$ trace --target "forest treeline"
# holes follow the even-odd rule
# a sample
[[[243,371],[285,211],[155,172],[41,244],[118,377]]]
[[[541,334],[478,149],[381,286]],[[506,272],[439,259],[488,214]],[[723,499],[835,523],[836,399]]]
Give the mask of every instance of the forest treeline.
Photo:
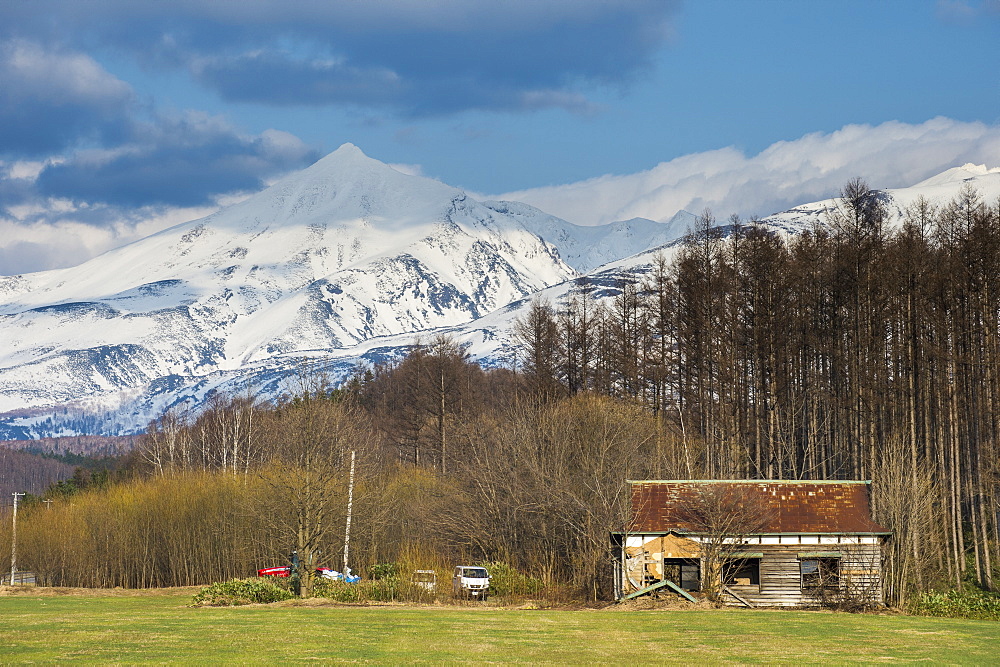
[[[77,456],[92,458],[119,456],[128,452],[137,444],[140,436],[136,435],[112,436],[81,435],[42,438],[31,440],[8,440],[0,441],[0,447],[50,456],[72,457]]]
[[[41,454],[10,449],[0,446],[0,499],[7,500],[15,492],[41,494],[52,484],[67,478],[73,474],[74,468],[71,464],[56,458],[46,457]]]
[[[14,440],[0,441],[0,506],[9,504],[10,494],[16,491],[33,495],[40,495],[52,484],[62,481],[78,485],[79,476],[93,470],[105,470],[114,467],[118,458],[123,456],[135,446],[140,436],[68,436],[35,440]],[[71,479],[77,469],[81,470],[75,483]]]
[[[172,412],[157,421],[131,462],[129,472],[56,498],[52,505],[25,505],[18,522],[18,563],[48,585],[145,587],[200,584],[254,573],[258,567],[287,564],[289,552],[296,549],[308,572],[315,566],[343,568],[351,459],[355,462],[349,565],[362,574],[378,563],[403,562],[445,573],[458,562],[504,561],[572,595],[606,596],[608,583],[608,530],[623,527],[628,477],[670,476],[672,448],[658,419],[643,407],[592,394],[543,404],[503,392],[519,380],[509,371],[486,372],[467,361],[457,347],[446,341],[429,353],[415,352],[394,369],[381,369],[369,381],[348,391],[314,387],[277,406],[260,404],[247,397],[221,398],[190,424]],[[412,413],[425,428],[401,421],[376,422],[386,398],[378,389],[390,382],[411,383],[420,396],[434,397],[416,388],[426,382],[440,388],[444,377],[446,417],[438,421],[431,405]],[[440,443],[449,443],[442,459]]]
[[[850,182],[823,226],[786,238],[736,217],[718,226],[707,212],[676,256],[622,281],[611,300],[581,280],[563,304],[535,303],[515,327],[521,355],[518,369],[483,370],[448,337],[433,337],[398,362],[362,370],[336,390],[304,370],[300,392],[274,406],[249,397],[219,397],[196,419],[172,411],[153,423],[131,462],[132,478],[73,495],[73,501],[26,509],[24,558],[49,584],[149,586],[203,583],[283,562],[291,549],[334,568],[347,550],[355,570],[390,561],[455,564],[457,559],[504,561],[554,585],[594,598],[608,595],[608,533],[625,525],[629,479],[871,479],[875,519],[894,532],[886,554],[888,599],[897,604],[918,591],[971,584],[990,590],[998,563],[1000,364],[1000,203],[986,203],[970,188],[943,205],[920,200],[904,211],[902,228],[889,228],[885,199],[858,180]],[[352,451],[356,478],[350,545],[344,541]]]

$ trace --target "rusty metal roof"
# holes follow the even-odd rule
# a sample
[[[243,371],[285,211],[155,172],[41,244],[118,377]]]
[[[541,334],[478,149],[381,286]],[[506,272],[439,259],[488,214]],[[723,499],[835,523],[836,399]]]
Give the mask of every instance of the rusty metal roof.
[[[749,505],[760,508],[759,523],[751,532],[755,534],[772,533],[890,533],[872,520],[869,501],[869,483],[861,481],[708,480],[677,480],[673,481],[632,481],[632,520],[628,532],[703,532],[704,528],[691,518],[691,508],[702,502],[709,491],[717,497],[724,493],[735,507]]]

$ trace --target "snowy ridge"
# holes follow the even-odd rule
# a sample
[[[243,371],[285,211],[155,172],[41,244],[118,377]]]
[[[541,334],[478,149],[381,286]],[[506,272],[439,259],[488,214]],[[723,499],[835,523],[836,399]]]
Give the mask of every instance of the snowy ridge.
[[[637,218],[595,226],[580,226],[544,213],[526,204],[515,202],[488,201],[483,204],[498,212],[514,217],[522,222],[524,226],[557,247],[564,261],[581,273],[587,273],[601,266],[641,252],[677,241],[694,228],[696,216],[685,211],[680,211],[667,222],[662,223],[642,218]]]
[[[921,197],[934,204],[943,205],[958,195],[964,185],[972,186],[984,202],[996,202],[1000,196],[1000,168],[989,169],[983,165],[966,164],[946,171],[908,188],[880,190],[888,216],[887,223],[890,228],[899,228],[904,220],[907,208],[911,206]],[[785,232],[791,233],[825,224],[826,215],[837,206],[837,199],[829,199],[802,205],[764,218],[760,221],[766,225]]]
[[[139,432],[168,406],[196,409],[215,391],[276,396],[292,389],[288,382],[308,366],[341,378],[360,363],[375,363],[404,354],[417,339],[440,331],[452,334],[484,365],[512,365],[515,356],[509,330],[536,297],[559,306],[586,287],[594,300],[613,298],[622,279],[647,274],[660,254],[670,258],[694,225],[694,216],[683,211],[666,223],[637,219],[584,228],[517,202],[478,202],[460,190],[430,179],[402,174],[347,144],[311,166],[240,203],[202,219],[184,223],[71,268],[0,279],[0,438],[25,438],[83,433],[119,434]],[[1000,170],[965,164],[909,188],[883,192],[894,225],[919,195],[943,204],[968,183],[988,202],[1000,198]],[[784,235],[822,224],[835,199],[800,206],[764,219],[762,224]]]

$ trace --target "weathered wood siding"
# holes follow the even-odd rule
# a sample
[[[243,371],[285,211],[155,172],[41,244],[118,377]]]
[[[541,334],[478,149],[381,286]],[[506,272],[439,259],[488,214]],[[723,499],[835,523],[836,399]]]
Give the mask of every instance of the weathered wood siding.
[[[762,555],[760,562],[760,585],[728,585],[732,591],[754,606],[811,606],[848,599],[869,604],[880,604],[884,601],[881,580],[881,544],[884,538],[876,535],[810,535],[760,535],[733,547],[734,552],[758,553]],[[839,588],[825,590],[821,595],[817,591],[801,588],[800,553],[840,553]],[[668,554],[659,535],[633,535],[628,538],[627,554],[633,557],[636,568],[641,563],[647,563],[646,572],[662,576],[662,567],[654,565],[654,561],[677,554]],[[616,566],[616,574],[621,578],[621,591],[625,593],[635,591],[635,585],[622,576],[624,568]],[[728,604],[741,605],[734,597],[724,594],[724,599]]]
[[[800,570],[800,552],[816,551],[815,545],[762,545],[752,547],[763,555],[760,562],[760,585],[729,585],[731,590],[755,606],[809,606],[824,603],[823,597],[815,591],[802,589]],[[838,589],[824,591],[828,601],[851,598],[879,604],[883,601],[880,575],[881,551],[878,544],[844,544],[840,545],[824,545],[825,550],[841,552],[840,565],[840,585]],[[738,601],[728,596],[726,602],[738,605]]]

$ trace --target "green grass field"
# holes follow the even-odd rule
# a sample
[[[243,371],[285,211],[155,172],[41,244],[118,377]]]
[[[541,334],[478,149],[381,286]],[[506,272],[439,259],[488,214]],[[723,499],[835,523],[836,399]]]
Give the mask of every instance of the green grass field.
[[[60,595],[49,591],[0,596],[0,663],[75,661],[106,664],[163,662],[186,663],[268,663],[324,660],[389,664],[456,661],[556,663],[668,662],[815,663],[931,661],[935,663],[1000,664],[1000,623],[881,615],[859,615],[790,611],[718,610],[623,610],[619,608],[572,610],[540,610],[466,606],[385,606],[357,607],[284,604],[230,608],[189,608],[192,590],[147,592],[101,592]]]

